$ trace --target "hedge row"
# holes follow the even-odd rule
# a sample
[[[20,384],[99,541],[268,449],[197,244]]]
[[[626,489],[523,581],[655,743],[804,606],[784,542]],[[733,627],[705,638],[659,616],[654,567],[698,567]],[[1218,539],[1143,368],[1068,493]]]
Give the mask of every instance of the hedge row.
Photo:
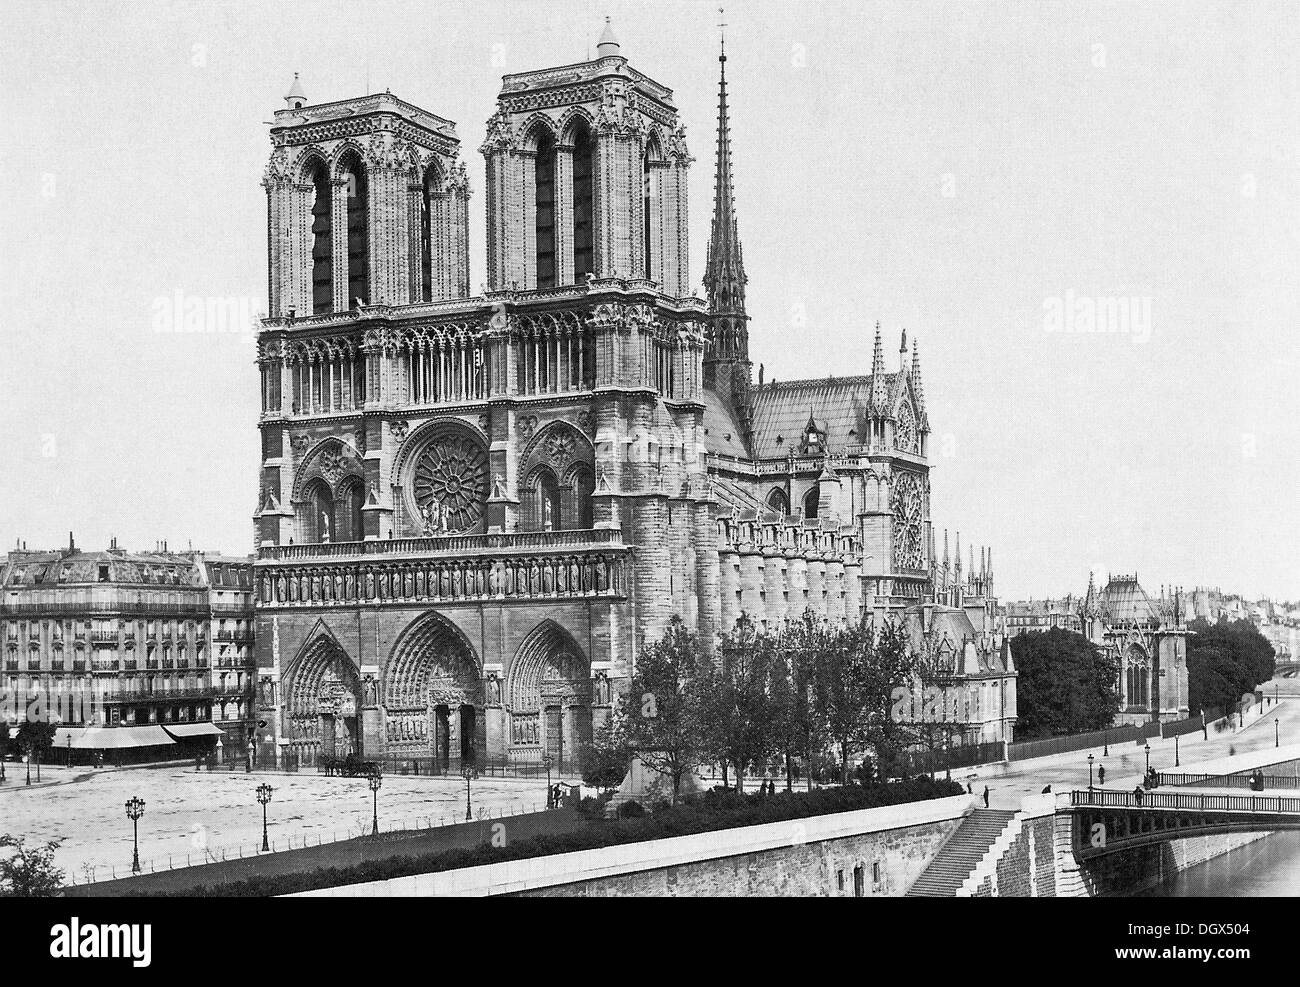
[[[264,897],[453,870],[474,866],[638,842],[959,795],[965,790],[956,783],[921,778],[905,783],[823,789],[810,792],[779,792],[773,795],[742,795],[732,791],[710,792],[689,799],[676,806],[663,806],[645,818],[592,823],[578,832],[532,836],[501,848],[485,844],[469,848],[456,848],[418,856],[389,858],[292,874],[271,875],[168,893],[169,897]]]

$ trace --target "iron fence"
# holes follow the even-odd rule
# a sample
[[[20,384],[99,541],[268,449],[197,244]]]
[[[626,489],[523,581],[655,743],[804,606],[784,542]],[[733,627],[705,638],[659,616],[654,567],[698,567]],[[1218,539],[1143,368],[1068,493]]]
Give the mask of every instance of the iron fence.
[[[1144,740],[1141,729],[1130,724],[1104,730],[1007,744],[1007,759],[1011,761],[1023,760],[1074,751],[1133,741]]]
[[[1251,789],[1251,775],[1218,775],[1158,772],[1159,783],[1163,786],[1181,787],[1185,786]],[[1293,775],[1277,775],[1267,774],[1262,776],[1264,789],[1300,790],[1300,777]]]
[[[1079,791],[1071,791],[1071,805],[1077,807],[1171,809],[1181,810],[1300,814],[1300,797],[1219,795],[1195,793],[1128,792],[1103,790]]]

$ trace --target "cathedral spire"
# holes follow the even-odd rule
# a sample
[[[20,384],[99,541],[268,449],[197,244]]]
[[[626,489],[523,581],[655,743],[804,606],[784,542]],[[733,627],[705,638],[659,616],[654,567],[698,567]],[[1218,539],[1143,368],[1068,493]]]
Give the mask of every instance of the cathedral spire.
[[[737,222],[734,196],[729,121],[725,74],[726,53],[724,47],[719,54],[720,76],[718,111],[714,213],[704,282],[712,314],[723,317],[715,329],[715,357],[747,359],[747,318],[745,312],[745,275]]]
[[[888,395],[886,385],[882,341],[879,321],[876,324],[872,367],[871,396],[872,410],[877,414],[882,415],[887,414]]]
[[[917,405],[918,412],[924,414],[924,399],[917,341],[914,337],[913,344],[911,374],[911,381]]]

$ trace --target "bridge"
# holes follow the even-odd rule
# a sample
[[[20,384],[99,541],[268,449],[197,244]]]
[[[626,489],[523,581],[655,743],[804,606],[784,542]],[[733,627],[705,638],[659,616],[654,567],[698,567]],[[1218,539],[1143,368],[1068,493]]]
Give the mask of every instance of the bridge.
[[[1071,816],[1071,842],[1074,856],[1080,863],[1137,847],[1186,838],[1220,834],[1300,829],[1300,796],[1294,794],[1245,796],[1213,791],[1119,791],[1095,790],[1071,791],[1068,806],[1061,805],[1056,812]]]

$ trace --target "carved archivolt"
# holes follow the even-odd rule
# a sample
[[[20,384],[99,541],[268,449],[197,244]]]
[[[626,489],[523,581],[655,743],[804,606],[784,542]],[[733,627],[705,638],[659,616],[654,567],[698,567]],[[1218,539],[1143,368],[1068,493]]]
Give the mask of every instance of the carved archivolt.
[[[364,474],[359,453],[352,445],[336,437],[330,437],[319,442],[303,459],[295,473],[293,492],[293,500],[300,501],[307,484],[317,478],[322,479],[336,495],[350,480],[362,478]],[[291,438],[291,446],[297,453],[305,444],[306,436],[299,435]]]

